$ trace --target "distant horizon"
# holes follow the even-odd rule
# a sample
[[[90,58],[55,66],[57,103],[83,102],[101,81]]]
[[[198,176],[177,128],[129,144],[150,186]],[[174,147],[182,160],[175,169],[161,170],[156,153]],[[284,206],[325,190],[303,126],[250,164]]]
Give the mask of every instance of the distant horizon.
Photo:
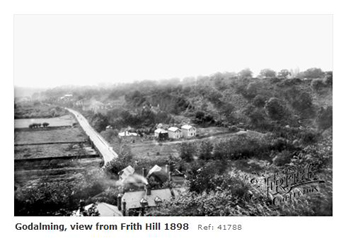
[[[207,75],[190,76],[182,77],[183,78],[176,77],[157,79],[144,79],[125,82],[97,82],[90,84],[65,84],[57,85],[49,87],[41,87],[22,85],[14,85],[14,88],[22,88],[42,90],[51,89],[59,87],[77,87],[92,86],[90,87],[96,86],[94,87],[105,85],[129,84],[139,82],[151,81],[160,82],[177,79],[181,81],[191,78],[197,79],[200,77],[207,77],[212,76],[219,73],[223,74],[226,73],[233,73],[237,74],[241,71],[236,72],[232,71],[225,71],[223,72],[215,72],[211,74]],[[301,70],[299,68],[291,69],[283,68],[283,69],[287,69],[289,71],[297,69],[301,72],[303,72],[310,68],[320,68],[318,67],[308,67],[307,69]],[[252,78],[255,78],[259,76],[259,71],[256,75],[254,72]],[[320,69],[324,72],[334,71],[332,70],[325,70],[321,68]],[[277,73],[281,71],[277,71],[273,69],[269,68],[262,68],[265,69],[269,69],[273,70]],[[250,67],[249,69],[252,71]],[[246,69],[248,68],[243,68]]]
[[[209,76],[216,73],[233,72],[237,73],[243,69],[248,68],[254,73],[254,77],[263,69],[269,68],[277,72],[283,69],[304,71],[309,68],[320,68],[324,71],[332,71],[333,63],[332,15],[104,15],[15,15],[14,24],[14,86],[49,89],[61,86],[91,86],[103,83],[109,84],[132,83],[136,81],[151,80],[155,81],[204,76]]]

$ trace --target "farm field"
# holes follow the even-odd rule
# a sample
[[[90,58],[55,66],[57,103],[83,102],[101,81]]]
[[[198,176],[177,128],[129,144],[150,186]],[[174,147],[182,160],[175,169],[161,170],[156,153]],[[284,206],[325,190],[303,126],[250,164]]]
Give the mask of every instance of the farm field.
[[[97,152],[87,145],[83,143],[84,144],[57,144],[35,145],[27,145],[15,146],[15,160],[24,159],[46,158],[69,157],[73,157],[92,156],[97,155]]]
[[[235,133],[222,133],[223,128],[217,128],[215,129],[211,129],[210,131],[204,130],[201,132],[204,134],[203,138],[183,139],[175,141],[157,142],[156,140],[139,142],[132,144],[127,145],[131,148],[131,151],[135,158],[140,159],[162,159],[166,158],[170,156],[175,157],[179,157],[180,147],[182,143],[194,143],[199,144],[204,141],[209,141],[213,142],[228,139],[233,136],[240,135],[246,135],[250,137],[257,138],[261,138],[264,134],[254,131],[242,131]],[[210,136],[212,133],[217,135]]]
[[[228,133],[229,132],[228,128],[222,127],[209,127],[205,128],[198,128],[197,133],[200,137],[215,135],[224,133]]]
[[[102,158],[87,158],[89,159],[69,160],[46,160],[32,161],[28,160],[24,161],[16,161],[15,166],[15,185],[18,189],[20,187],[31,186],[44,182],[67,181],[72,181],[79,177],[86,172],[90,172],[94,170],[99,170],[100,163],[102,162]]]
[[[48,143],[71,142],[84,142],[87,140],[87,136],[85,135],[80,127],[74,127],[76,128],[71,128],[49,129],[50,128],[44,129],[39,129],[15,130],[15,145],[24,144],[35,144]]]
[[[49,126],[52,127],[66,126],[70,126],[74,123],[76,123],[76,121],[72,115],[64,115],[64,116],[49,118],[39,118],[19,119],[15,119],[14,124],[15,128],[28,128],[30,124],[35,123],[41,123],[45,122],[49,123]]]

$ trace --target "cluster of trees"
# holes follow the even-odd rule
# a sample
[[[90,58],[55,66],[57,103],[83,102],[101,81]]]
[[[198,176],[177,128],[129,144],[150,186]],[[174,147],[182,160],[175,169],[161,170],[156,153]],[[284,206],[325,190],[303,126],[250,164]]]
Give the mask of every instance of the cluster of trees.
[[[270,216],[287,215],[291,216],[304,215],[332,215],[332,177],[330,169],[332,164],[332,143],[331,138],[304,147],[296,148],[292,146],[284,139],[275,139],[269,144],[265,141],[260,141],[256,144],[249,144],[250,139],[244,139],[239,138],[232,141],[220,143],[216,145],[207,142],[199,147],[183,146],[182,150],[189,147],[194,154],[200,158],[184,159],[191,162],[183,167],[188,175],[189,186],[188,191],[178,198],[164,203],[146,213],[151,216]],[[259,167],[248,169],[249,164],[244,160],[236,160],[234,158],[245,151],[252,152],[254,157],[263,158],[262,151],[279,153],[273,161],[276,166],[276,171],[281,170],[285,164],[297,166],[309,164],[313,165],[313,169],[317,171],[318,178],[325,181],[319,193],[295,198],[290,201],[282,202],[279,207],[274,204],[272,198],[267,196],[265,190],[248,181],[240,174],[239,170],[248,173],[262,173],[269,168]],[[243,146],[235,150],[229,150],[230,147],[237,148],[238,144]],[[218,152],[220,158],[215,158],[213,152]],[[236,167],[237,172],[231,171]]]
[[[104,131],[106,126],[110,125],[118,130],[125,127],[144,128],[151,129],[158,123],[172,123],[177,119],[176,115],[187,117],[200,126],[225,126],[245,124],[247,128],[263,131],[269,131],[274,125],[307,126],[312,124],[316,119],[319,110],[316,104],[315,92],[323,96],[323,92],[329,92],[332,85],[332,72],[325,72],[318,68],[310,68],[303,72],[285,69],[277,72],[267,68],[260,71],[259,75],[255,78],[252,71],[248,68],[236,73],[217,73],[210,76],[201,76],[196,78],[174,79],[162,81],[143,81],[126,84],[121,84],[103,88],[96,87],[72,88],[65,89],[57,88],[46,92],[46,96],[60,96],[70,92],[78,99],[94,99],[106,103],[115,101],[123,98],[124,104],[102,114],[89,112],[84,112],[97,131]]]
[[[36,184],[31,186],[18,186],[15,192],[15,216],[53,216],[57,215],[62,216],[68,216],[72,214],[72,211],[78,209],[80,204],[80,201],[83,200],[89,203],[91,198],[99,194],[109,187],[105,181],[106,179],[104,174],[98,170],[87,172],[77,178],[65,182],[48,180],[44,181],[42,180]]]
[[[49,123],[45,122],[43,123],[33,123],[29,125],[29,128],[37,128],[44,127],[45,128],[49,126]]]
[[[108,110],[106,114],[89,112],[84,112],[85,116],[86,116],[93,127],[99,132],[104,131],[107,126],[111,126],[115,129],[119,130],[122,128],[132,127],[138,129],[142,128],[144,129],[153,128],[156,124],[161,123],[171,123],[174,121],[172,117],[167,112],[163,111],[154,112],[148,108],[142,108],[139,110],[132,111],[128,109],[121,108],[119,109]]]
[[[50,106],[46,104],[44,104],[38,101],[34,101],[32,102],[23,102],[15,103],[14,106],[15,110],[14,111],[14,115],[15,119],[37,118],[47,118],[63,116],[63,115],[68,114],[66,110],[58,106]]]
[[[247,159],[251,157],[262,158],[268,159],[269,158],[273,158],[275,155],[284,151],[288,151],[291,153],[299,150],[301,147],[295,143],[291,140],[273,135],[266,135],[259,137],[251,137],[240,135],[236,135],[226,140],[216,142],[204,141],[200,144],[186,143],[182,143],[180,150],[180,158],[187,162],[192,162],[197,159],[206,161],[215,160],[232,160]],[[303,143],[302,139],[299,143]]]

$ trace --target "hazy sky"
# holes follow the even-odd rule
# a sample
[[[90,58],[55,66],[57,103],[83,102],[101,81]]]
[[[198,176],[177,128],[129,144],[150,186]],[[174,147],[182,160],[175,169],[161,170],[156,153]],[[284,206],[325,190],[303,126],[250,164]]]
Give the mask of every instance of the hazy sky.
[[[262,68],[271,68],[278,71],[284,68],[291,69],[298,68],[302,71],[312,67],[318,67],[324,70],[332,70],[332,15],[326,15],[16,15],[14,28],[14,82],[15,86],[36,87],[50,87],[62,85],[89,85],[103,83],[131,82],[135,80],[180,78],[193,76],[208,75],[218,72],[237,72],[248,66],[256,75]]]

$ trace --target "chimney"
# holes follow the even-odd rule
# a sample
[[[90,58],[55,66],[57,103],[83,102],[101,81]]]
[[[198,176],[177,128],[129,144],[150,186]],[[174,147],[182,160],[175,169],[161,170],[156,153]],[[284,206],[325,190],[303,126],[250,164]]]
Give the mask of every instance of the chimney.
[[[170,172],[169,171],[169,165],[167,163],[165,167],[166,169],[166,173]]]
[[[122,212],[123,216],[126,216],[126,202],[124,199],[123,204],[123,208]]]
[[[151,188],[148,184],[146,187],[146,195],[151,195]]]
[[[142,168],[142,176],[145,177],[146,177],[147,173],[147,172],[146,168]]]
[[[122,200],[121,202],[122,198],[121,200],[122,196],[120,193],[119,193],[117,197],[117,206],[119,211],[121,211],[121,204]]]
[[[80,200],[79,205],[79,210],[80,214],[83,214],[83,216],[85,212],[86,214],[85,207],[85,201],[84,200]]]

